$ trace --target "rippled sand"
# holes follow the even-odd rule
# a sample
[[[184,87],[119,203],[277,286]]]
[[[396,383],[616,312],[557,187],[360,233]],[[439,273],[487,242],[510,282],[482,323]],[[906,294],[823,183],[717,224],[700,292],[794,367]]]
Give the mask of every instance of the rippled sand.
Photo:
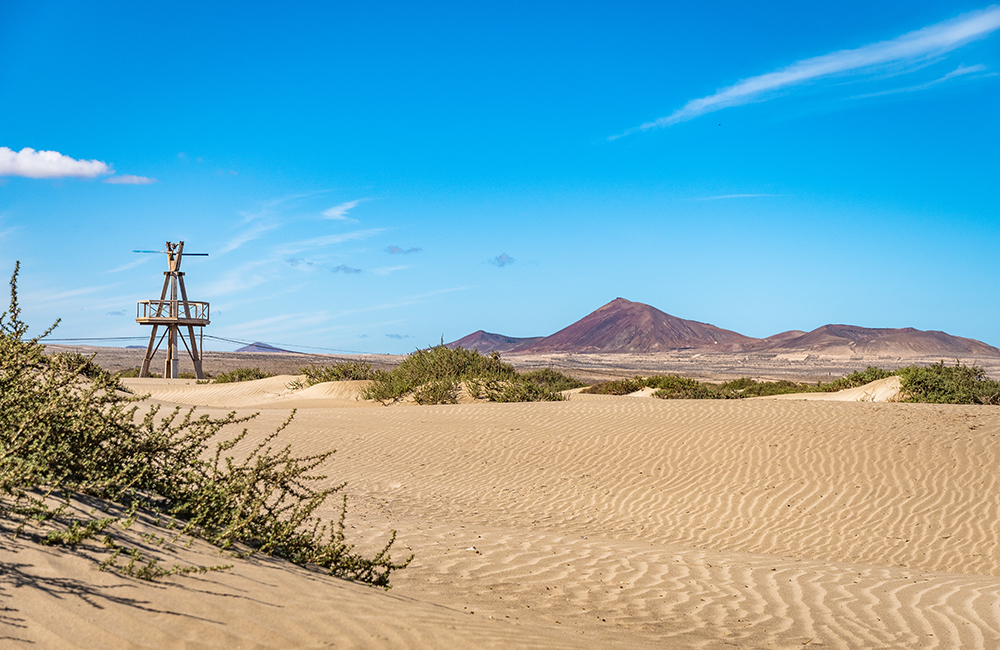
[[[326,385],[288,394],[281,378],[247,384],[199,386],[178,381],[136,385],[166,403],[201,404],[205,412],[262,410],[251,426],[252,437],[267,434],[297,406],[296,419],[283,435],[301,453],[337,448],[328,468],[332,481],[348,480],[350,527],[361,548],[377,548],[389,528],[398,528],[397,554],[417,553],[412,566],[398,574],[389,593],[331,579],[273,561],[239,562],[231,573],[173,579],[155,586],[97,572],[89,560],[27,543],[3,541],[2,596],[9,609],[0,620],[0,647],[183,647],[188,648],[395,647],[904,648],[1000,648],[1000,409],[982,407],[784,400],[667,401],[638,397],[575,396],[563,403],[359,407],[352,384]],[[218,564],[214,551],[196,546],[185,552]]]

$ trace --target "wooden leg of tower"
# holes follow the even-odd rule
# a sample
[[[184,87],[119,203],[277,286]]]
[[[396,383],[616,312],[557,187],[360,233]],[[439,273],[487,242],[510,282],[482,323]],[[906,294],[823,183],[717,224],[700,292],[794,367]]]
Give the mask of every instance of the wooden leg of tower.
[[[178,378],[179,370],[179,360],[177,354],[177,341],[178,325],[168,325],[168,351],[165,366],[164,377],[174,379]]]
[[[152,359],[158,326],[154,324],[152,328],[152,331],[146,353],[140,369],[139,376],[140,378],[148,377],[150,364]]]
[[[189,325],[188,327],[189,339],[190,343],[189,350],[194,367],[196,376],[199,380],[204,379],[203,373],[201,353],[194,332],[194,327]]]

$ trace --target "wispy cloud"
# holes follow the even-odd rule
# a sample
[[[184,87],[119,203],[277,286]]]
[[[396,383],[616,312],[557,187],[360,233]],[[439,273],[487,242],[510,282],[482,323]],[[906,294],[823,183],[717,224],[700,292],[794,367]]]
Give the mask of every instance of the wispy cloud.
[[[362,269],[353,268],[343,264],[331,268],[332,273],[354,274],[358,274],[362,273]]]
[[[213,297],[246,290],[264,283],[274,275],[265,273],[264,269],[270,270],[273,266],[273,260],[255,260],[223,273],[202,287],[192,292],[189,284],[189,294],[192,298],[196,295],[207,297]]]
[[[708,96],[692,100],[669,115],[633,128],[608,139],[613,140],[640,131],[669,126],[729,107],[766,99],[769,95],[827,77],[850,74],[875,74],[893,66],[914,66],[944,55],[972,42],[986,37],[1000,28],[1000,7],[992,6],[985,9],[964,14],[956,18],[904,34],[894,39],[802,60],[776,71],[748,78]]]
[[[311,239],[288,243],[281,247],[279,254],[283,256],[294,255],[303,251],[315,249],[352,240],[364,239],[381,233],[385,229],[377,228],[324,236]]]
[[[990,73],[986,72],[986,66],[980,64],[972,66],[960,66],[955,70],[937,79],[924,83],[910,86],[854,96],[850,99],[861,99],[903,93],[917,92],[931,88],[956,78],[972,75],[976,78],[984,76],[996,76],[998,73]]]
[[[271,224],[258,224],[250,228],[233,238],[221,249],[215,253],[216,258],[233,251],[258,238],[265,233],[280,227],[276,222]]]
[[[109,164],[98,160],[78,160],[55,151],[43,150],[39,151],[26,147],[17,152],[7,147],[0,147],[0,176],[16,176],[32,178],[62,178],[66,177],[85,178],[93,178],[115,173]]]
[[[356,222],[356,220],[348,217],[347,214],[360,203],[367,200],[366,198],[345,202],[321,212],[326,219]]]
[[[417,247],[412,247],[408,249],[404,249],[398,246],[392,245],[384,249],[387,253],[395,255],[402,254],[404,255],[409,254],[420,252],[423,250]]]
[[[117,273],[132,269],[143,264],[147,262],[152,258],[145,256],[143,256],[133,261],[105,272],[105,274]]]
[[[248,222],[272,215],[279,206],[297,201],[297,200],[325,194],[329,190],[321,190],[317,191],[287,195],[260,203],[260,209],[255,212],[249,211],[240,211],[239,214],[243,217],[244,222]]]
[[[505,253],[503,253],[498,256],[489,260],[490,263],[501,268],[514,263],[516,260]]]
[[[287,334],[289,326],[314,328],[328,320],[328,315],[324,310],[303,312],[273,316],[252,321],[242,322],[228,329],[227,335],[235,338],[250,339],[257,339],[268,334]]]
[[[27,294],[23,298],[23,302],[34,307],[56,303],[62,303],[83,296],[91,296],[104,292],[117,286],[116,284],[111,284],[79,288],[57,292],[50,292],[39,291]]]
[[[407,297],[399,301],[391,303],[385,303],[368,307],[343,310],[334,315],[337,317],[353,314],[385,310],[396,309],[409,306],[420,303],[427,299],[438,295],[467,290],[469,286],[461,286],[435,290],[428,292]]]
[[[145,185],[149,184],[158,183],[157,179],[134,175],[125,174],[120,176],[112,176],[103,180],[102,183],[117,184]]]
[[[392,267],[382,267],[370,270],[375,275],[387,275],[397,271],[404,270],[410,267],[406,266],[394,266]]]
[[[398,340],[413,338],[413,336],[409,335],[404,335],[392,333],[384,335],[388,338]]]

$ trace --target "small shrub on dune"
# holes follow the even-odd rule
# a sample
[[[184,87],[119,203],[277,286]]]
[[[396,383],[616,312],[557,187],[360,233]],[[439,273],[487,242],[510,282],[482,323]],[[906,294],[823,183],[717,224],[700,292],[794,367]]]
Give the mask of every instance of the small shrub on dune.
[[[369,380],[375,378],[375,371],[370,363],[365,361],[347,361],[328,366],[317,367],[313,366],[299,368],[299,373],[305,377],[301,380],[297,380],[288,385],[290,389],[297,389],[307,387],[322,383],[337,381],[362,380]]]
[[[445,404],[458,404],[457,398],[459,393],[459,385],[457,381],[449,379],[443,379],[439,380],[433,380],[421,385],[413,391],[413,397],[415,402],[422,405]]]
[[[60,352],[48,357],[49,365],[71,374],[77,374],[92,380],[100,380],[106,383],[113,384],[116,390],[127,392],[132,392],[118,381],[122,375],[113,378],[112,375],[93,362],[96,353],[88,357],[77,352]]]
[[[428,348],[417,350],[391,371],[374,371],[372,375],[373,383],[361,390],[361,398],[378,401],[386,405],[411,397],[419,404],[456,404],[459,387],[465,385],[473,399],[485,399],[491,401],[522,401],[559,400],[563,397],[558,392],[530,381],[517,373],[513,366],[501,361],[499,353],[484,355],[477,350],[460,348],[450,348],[442,344]],[[522,386],[516,390],[509,386]]]
[[[646,386],[645,380],[639,376],[634,378],[608,381],[595,384],[583,390],[582,393],[606,395],[626,395],[640,390]]]
[[[955,366],[946,366],[943,361],[929,366],[909,366],[898,370],[903,401],[936,403],[1000,405],[1000,382],[988,379],[983,369],[974,365],[968,366],[957,361]]]
[[[685,378],[673,375],[650,377],[647,381],[647,386],[658,389],[653,393],[654,397],[662,399],[710,399],[718,397],[718,393],[707,385],[690,378]]]
[[[274,374],[255,367],[253,368],[239,368],[226,372],[220,374],[214,378],[213,383],[231,383],[257,380],[274,377]]]
[[[727,399],[733,399],[810,392],[814,392],[817,387],[807,384],[792,382],[787,380],[769,381],[757,381],[750,378],[741,378],[721,384],[718,388],[720,395]]]
[[[856,371],[844,377],[828,383],[819,385],[821,390],[827,392],[833,392],[862,386],[895,375],[895,371],[885,370],[881,368],[872,366],[868,366],[865,371]]]
[[[499,403],[516,402],[561,401],[565,399],[561,393],[548,387],[525,380],[497,380],[481,381],[473,380],[470,394],[475,398]]]
[[[520,378],[525,382],[557,392],[579,388],[586,386],[584,383],[550,368],[520,373]]]
[[[157,559],[147,559],[125,531],[142,514],[162,535],[151,535],[145,542],[162,546],[186,537],[202,538],[238,557],[262,552],[297,563],[317,565],[332,575],[388,588],[390,575],[411,561],[393,562],[389,554],[396,532],[374,557],[361,556],[345,541],[346,498],[342,502],[339,520],[326,522],[315,515],[328,499],[340,493],[345,484],[318,487],[326,477],[315,474],[333,452],[304,456],[293,455],[289,446],[275,446],[276,438],[292,418],[237,459],[232,452],[247,437],[247,431],[225,438],[224,430],[255,417],[237,418],[234,413],[215,419],[178,408],[161,417],[157,406],[138,418],[138,398],[115,391],[117,379],[104,373],[83,374],[89,366],[78,359],[46,357],[41,341],[55,326],[35,338],[26,338],[27,326],[19,320],[16,283],[19,264],[12,277],[10,309],[0,315],[0,518],[16,535],[37,527],[39,542],[73,548],[92,540],[91,550],[108,554],[100,566],[144,579],[229,568],[189,566],[160,567]],[[82,498],[101,505],[73,515],[73,505]]]

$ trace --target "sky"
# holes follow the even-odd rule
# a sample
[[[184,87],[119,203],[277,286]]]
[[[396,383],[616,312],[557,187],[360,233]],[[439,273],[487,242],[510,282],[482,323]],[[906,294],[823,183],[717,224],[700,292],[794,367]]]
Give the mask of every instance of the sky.
[[[305,352],[404,353],[483,330],[518,337],[550,335],[619,296],[757,338],[831,323],[943,331],[1000,346],[997,255],[1000,245],[1000,5],[951,1],[506,3],[207,3],[63,2],[0,0],[0,271],[8,278],[20,260],[18,287],[23,319],[36,335],[61,318],[51,338],[105,345],[143,345],[150,328],[135,323],[136,301],[159,298],[167,256],[137,252],[184,240],[185,250],[209,255],[183,259],[188,298],[212,304],[206,349],[231,350],[250,340]]]

